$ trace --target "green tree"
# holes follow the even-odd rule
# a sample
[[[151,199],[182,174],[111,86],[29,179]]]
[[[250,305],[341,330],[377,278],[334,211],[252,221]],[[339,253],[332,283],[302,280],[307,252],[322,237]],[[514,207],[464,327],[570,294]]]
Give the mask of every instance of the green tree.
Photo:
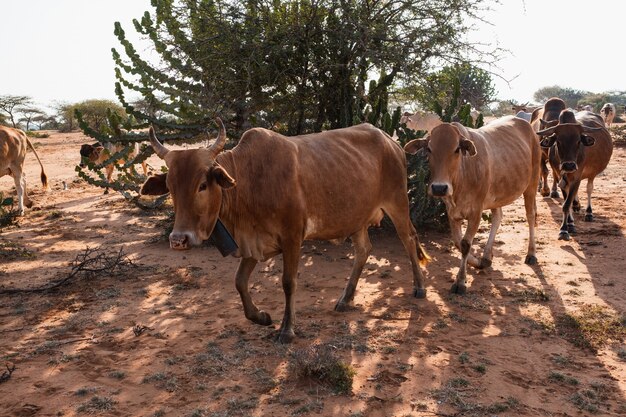
[[[220,0],[153,0],[154,14],[145,13],[141,20],[134,20],[135,29],[151,41],[163,64],[157,67],[141,56],[127,39],[120,24],[116,22],[115,31],[123,50],[113,49],[117,80],[116,91],[127,112],[137,118],[177,132],[201,131],[216,114],[223,118],[235,136],[251,126],[267,126],[291,135],[346,126],[366,120],[367,109],[373,109],[381,93],[397,87],[416,85],[431,68],[443,59],[461,61],[477,47],[466,42],[465,34],[470,28],[467,22],[481,12],[489,0],[444,1],[436,0],[381,2],[377,1],[311,0],[270,1],[254,0],[235,2]],[[153,107],[171,116],[166,122],[125,101],[127,90],[138,94]],[[498,52],[486,51],[482,58],[492,57]],[[377,81],[370,90],[370,78],[374,74]]]
[[[16,110],[23,116],[17,121],[24,124],[23,125],[26,131],[30,130],[31,123],[33,122],[35,118],[40,117],[47,117],[46,112],[36,107],[21,107]]]
[[[434,110],[433,103],[438,103],[444,107],[450,104],[451,95],[448,93],[454,89],[455,84],[458,80],[460,87],[460,91],[459,100],[461,104],[470,104],[472,108],[481,109],[491,102],[495,99],[495,89],[491,75],[486,71],[476,66],[469,63],[461,63],[450,66],[447,66],[440,70],[432,73],[426,76],[423,83],[416,89],[414,97],[425,109]]]
[[[554,86],[544,87],[536,91],[533,96],[534,100],[539,103],[545,103],[549,99],[553,97],[562,98],[568,107],[575,109],[580,99],[591,93],[585,91],[572,89],[573,88],[566,88],[556,85]]]
[[[33,101],[31,97],[27,96],[9,95],[0,95],[0,111],[4,112],[11,123],[12,127],[17,128],[18,126],[18,122],[16,119],[19,112],[19,108],[23,108],[32,105]]]
[[[68,131],[75,130],[78,126],[78,121],[76,117],[76,111],[79,111],[83,120],[89,128],[101,134],[113,134],[113,129],[108,122],[108,116],[109,112],[114,112],[124,120],[128,117],[124,108],[118,104],[110,100],[91,99],[76,103],[62,103],[57,106],[57,113],[60,120],[61,130]]]

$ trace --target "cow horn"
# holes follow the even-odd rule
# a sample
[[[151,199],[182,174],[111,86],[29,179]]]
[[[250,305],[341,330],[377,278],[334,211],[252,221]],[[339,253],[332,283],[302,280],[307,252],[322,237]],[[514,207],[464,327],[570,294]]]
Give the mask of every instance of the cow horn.
[[[226,141],[226,131],[222,121],[219,117],[215,119],[219,129],[219,133],[214,143],[210,146],[209,150],[212,152],[214,157],[215,157],[222,151]]]
[[[540,136],[549,136],[553,134],[556,129],[558,125],[557,126],[553,126],[536,132],[537,135]]]
[[[162,160],[169,151],[164,145],[160,143],[155,134],[155,132],[153,126],[150,126],[149,131],[149,139],[152,146],[156,154],[158,155]]]

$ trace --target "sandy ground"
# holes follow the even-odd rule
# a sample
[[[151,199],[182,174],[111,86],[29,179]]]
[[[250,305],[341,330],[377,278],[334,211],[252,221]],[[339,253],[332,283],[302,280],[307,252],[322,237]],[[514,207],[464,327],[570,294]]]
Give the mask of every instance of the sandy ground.
[[[184,252],[171,251],[163,234],[166,212],[146,212],[125,202],[118,193],[106,194],[76,178],[79,144],[93,142],[80,134],[53,133],[49,139],[35,139],[53,190],[44,194],[37,182],[40,170],[32,154],[27,155],[28,190],[35,204],[17,224],[0,230],[0,416],[69,416],[91,414],[122,416],[461,416],[626,416],[626,284],[624,188],[626,177],[626,151],[617,147],[607,171],[596,180],[593,224],[576,217],[579,234],[571,242],[557,241],[561,201],[539,197],[538,266],[524,265],[527,232],[521,200],[504,209],[505,218],[497,240],[492,268],[486,271],[469,270],[469,291],[465,296],[450,295],[448,290],[458,269],[459,257],[447,234],[426,231],[419,234],[433,261],[427,266],[427,299],[413,299],[409,262],[396,235],[372,230],[373,251],[357,289],[354,309],[343,313],[332,311],[350,273],[352,253],[349,242],[338,245],[310,241],[303,247],[297,298],[297,340],[289,346],[277,345],[272,338],[282,316],[281,257],[259,265],[251,280],[254,302],[273,316],[274,326],[260,327],[246,320],[233,282],[238,260],[221,257],[217,249],[207,246]],[[88,247],[124,252],[136,266],[126,273],[74,277],[53,291],[7,294],[9,288],[35,288],[69,275],[71,264]],[[300,377],[303,367],[294,360],[314,345],[330,346],[330,352],[355,370],[352,388],[347,394],[337,394],[331,381]],[[13,184],[11,177],[0,178],[0,191],[11,192]],[[484,223],[477,243],[485,243],[489,227]],[[159,161],[151,159],[152,168],[159,169]]]

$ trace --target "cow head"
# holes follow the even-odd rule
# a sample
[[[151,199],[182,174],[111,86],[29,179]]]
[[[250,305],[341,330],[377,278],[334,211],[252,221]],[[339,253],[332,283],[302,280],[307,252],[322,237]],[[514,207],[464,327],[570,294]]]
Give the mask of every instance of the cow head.
[[[421,150],[427,156],[430,170],[430,182],[428,188],[429,194],[436,197],[451,197],[454,191],[453,184],[458,173],[462,158],[476,155],[477,152],[473,142],[463,136],[457,127],[447,122],[436,127],[432,130],[431,134],[421,139],[416,139],[409,142],[405,145],[404,149],[407,153],[414,154]]]
[[[209,148],[182,150],[168,150],[157,138],[151,126],[149,134],[151,144],[157,155],[164,160],[168,170],[167,174],[154,175],[147,179],[140,191],[142,195],[162,195],[170,192],[173,201],[175,216],[174,228],[169,237],[171,249],[188,249],[192,246],[198,245],[204,240],[208,239],[217,221],[222,202],[222,190],[235,186],[235,181],[216,160],[217,155],[222,151],[226,140],[226,131],[221,120],[217,119],[220,131],[216,140]]]
[[[92,145],[90,144],[83,144],[80,149],[81,161],[79,165],[83,169],[86,165],[85,161],[94,162],[98,160],[104,148],[100,143],[96,143]]]
[[[597,128],[586,126],[577,121],[572,110],[568,109],[562,111],[557,124],[537,132],[537,135],[541,137],[541,146],[545,148],[549,148],[556,144],[556,149],[560,162],[560,170],[565,173],[575,172],[578,168],[577,159],[582,146],[591,146],[595,143],[595,139],[588,134],[604,129],[600,127]]]

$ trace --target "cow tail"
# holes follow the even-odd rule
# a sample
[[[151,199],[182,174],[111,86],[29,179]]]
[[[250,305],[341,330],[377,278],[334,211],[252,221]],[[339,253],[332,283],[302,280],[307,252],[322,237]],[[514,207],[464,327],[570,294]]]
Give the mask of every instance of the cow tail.
[[[44,191],[48,189],[48,183],[47,176],[44,169],[43,165],[38,155],[38,154],[33,145],[27,135],[26,137],[25,135],[27,142],[28,145],[35,155],[39,163],[41,168],[41,172],[40,177]]]
[[[426,252],[421,243],[417,243],[417,253],[420,265],[421,266],[423,267],[427,265],[427,264],[431,259],[431,258]]]

